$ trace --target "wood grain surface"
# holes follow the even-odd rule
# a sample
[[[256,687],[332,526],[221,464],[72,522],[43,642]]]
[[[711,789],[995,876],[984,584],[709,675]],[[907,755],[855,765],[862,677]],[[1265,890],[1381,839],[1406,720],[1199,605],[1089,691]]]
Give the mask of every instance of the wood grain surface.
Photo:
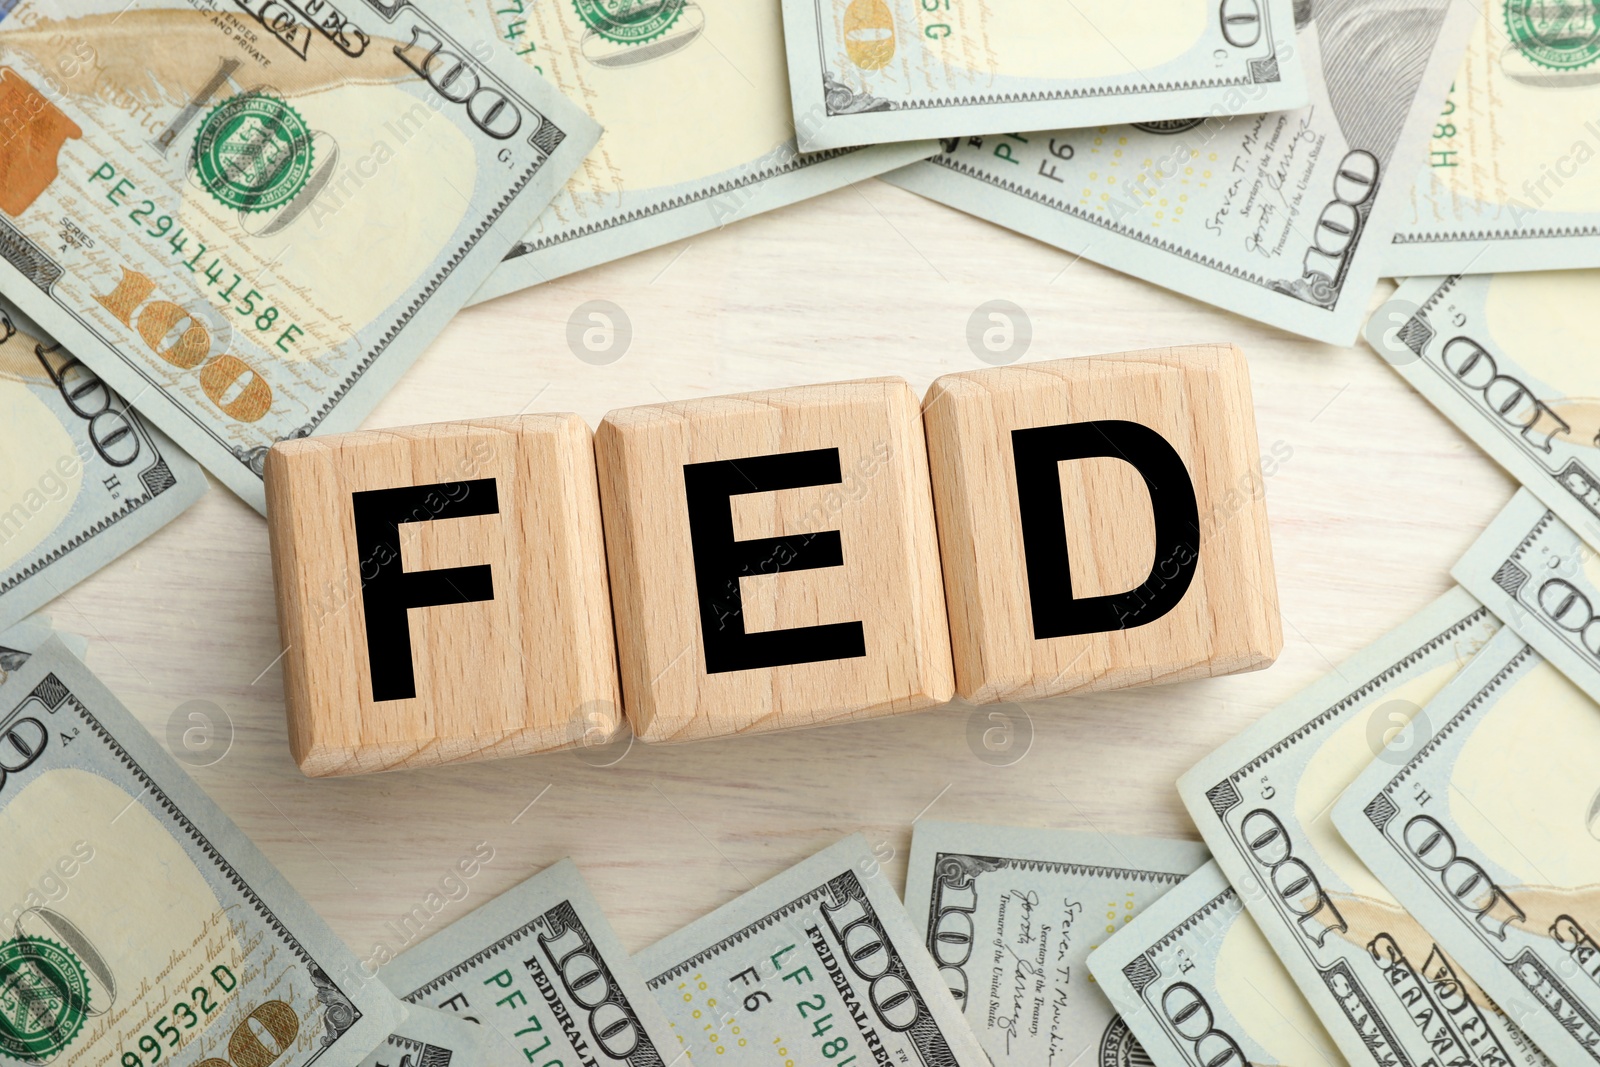
[[[615,410],[605,416],[595,440],[625,706],[636,735],[646,742],[676,742],[838,723],[922,710],[949,702],[955,688],[920,398],[901,378],[877,378]],[[782,491],[748,492],[781,452],[789,468],[798,454],[811,453],[803,479],[771,479]],[[750,546],[753,560],[739,560],[731,544],[718,551],[691,544],[715,536],[719,526]],[[716,462],[731,478],[712,475],[715,491],[685,507],[685,496]],[[766,663],[746,669],[729,669],[729,662]],[[827,552],[825,565],[803,567]]]
[[[1247,361],[1236,346],[1212,344],[1028,363],[941,377],[928,392],[925,414],[959,694],[973,704],[1049,699],[1072,693],[1158,684],[1259,669],[1273,663],[1282,643],[1265,500],[1265,481],[1279,461],[1258,448]],[[1055,527],[1024,537],[1022,480],[1037,501],[1054,485],[1060,495],[1045,508]],[[1042,432],[1082,453],[1070,462],[1035,443],[1041,459],[1026,459],[1027,435]],[[1042,625],[1079,628],[1041,634],[1040,607],[1062,608],[1069,597],[1078,602],[1071,614],[1045,618]],[[1054,428],[1070,425],[1079,436],[1066,440]],[[1079,621],[1078,614],[1092,611],[1099,621]]]
[[[1172,785],[1180,773],[1243,727],[1449,588],[1448,569],[1512,494],[1512,482],[1366,347],[1338,348],[1293,337],[1094,265],[875,181],[482,305],[459,316],[367,422],[378,427],[543,411],[576,411],[593,426],[614,407],[878,375],[903,375],[920,391],[939,375],[983,367],[968,342],[969,320],[988,301],[1010,300],[1029,316],[1029,361],[1209,341],[1237,343],[1249,359],[1261,449],[1287,450],[1266,490],[1286,646],[1276,665],[1257,673],[1074,697],[1007,709],[950,707],[822,729],[576,755],[569,753],[342,779],[307,780],[289,757],[266,523],[219,486],[171,526],[48,607],[59,626],[90,639],[89,663],[157,737],[177,744],[195,706],[232,730],[231,748],[193,776],[364,959],[381,942],[397,952],[420,920],[429,933],[563,855],[576,859],[628,948],[639,949],[852,830],[894,851],[891,874],[902,877],[913,820],[920,816],[1197,837]],[[632,337],[621,357],[603,365],[578,358],[568,343],[570,318],[598,299],[626,312]],[[480,841],[494,852],[460,899],[431,912],[423,901]]]
[[[267,459],[268,526],[276,549],[274,561],[291,751],[306,775],[322,777],[549,752],[593,736],[609,740],[622,722],[591,429],[576,415],[555,413],[441,423],[300,439],[275,445]],[[438,604],[412,612],[393,607],[388,617],[405,616],[398,633],[362,624],[375,582],[406,583],[398,569],[422,574],[464,568],[485,586],[464,603]],[[427,486],[402,506],[374,504],[378,535],[363,546],[353,516],[354,494]],[[377,696],[375,674],[389,684],[398,672],[410,672],[410,697]],[[469,582],[433,573],[451,592],[459,596]]]

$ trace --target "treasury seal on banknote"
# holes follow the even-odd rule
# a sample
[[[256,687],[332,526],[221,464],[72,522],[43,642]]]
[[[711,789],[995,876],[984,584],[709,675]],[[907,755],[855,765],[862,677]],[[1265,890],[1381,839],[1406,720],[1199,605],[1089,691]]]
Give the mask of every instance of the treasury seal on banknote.
[[[0,986],[9,992],[0,1009],[0,1053],[27,1062],[44,1062],[53,1058],[76,1038],[83,1025],[90,1000],[88,978],[84,968],[72,952],[54,941],[33,937],[18,937],[0,944]]]
[[[236,95],[211,109],[196,135],[193,162],[202,184],[221,204],[244,211],[267,211],[281,206],[292,200],[304,186],[312,170],[312,132],[298,112],[282,99],[259,92]]]
[[[678,21],[686,6],[687,0],[574,0],[574,5],[582,21],[601,37],[619,44],[641,44],[662,36]]]
[[[1554,69],[1571,69],[1586,66],[1600,57],[1600,6],[1591,0],[1506,0],[1505,11],[1508,35],[1513,45],[1532,62]]]

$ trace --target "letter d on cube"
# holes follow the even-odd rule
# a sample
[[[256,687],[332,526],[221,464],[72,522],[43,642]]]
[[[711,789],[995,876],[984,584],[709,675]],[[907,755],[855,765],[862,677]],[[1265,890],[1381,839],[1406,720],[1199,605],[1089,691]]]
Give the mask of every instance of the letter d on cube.
[[[1239,504],[1240,487],[1259,487],[1257,446],[1246,362],[1236,346],[1209,345],[1062,360],[950,375],[935,381],[923,405],[959,694],[973,703],[1036,700],[1071,692],[1150,684],[1263,668],[1275,660],[1282,643],[1264,497],[1256,492]]]

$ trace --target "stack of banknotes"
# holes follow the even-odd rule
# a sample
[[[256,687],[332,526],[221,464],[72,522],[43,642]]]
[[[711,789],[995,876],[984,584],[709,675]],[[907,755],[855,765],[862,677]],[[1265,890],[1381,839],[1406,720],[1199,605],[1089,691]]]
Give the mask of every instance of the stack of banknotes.
[[[658,1067],[692,1062],[785,1067],[1072,1067],[1230,1067],[1288,1065],[1543,1067],[1600,1061],[1600,799],[1592,771],[1600,762],[1600,565],[1583,538],[1524,490],[1459,564],[1458,587],[1205,758],[1176,783],[1204,843],[1068,830],[917,821],[902,894],[891,884],[882,852],[853,834],[632,957],[622,948],[572,862],[562,861],[429,937],[358,959],[38,615],[0,634],[0,820],[8,850],[0,872],[0,1063],[321,1067]],[[484,847],[459,862],[470,879]]]
[[[1295,1066],[1520,1067],[1600,1063],[1600,370],[1585,356],[1600,227],[1600,13],[1585,0],[1251,0],[974,4],[958,0],[463,0],[0,0],[0,890],[0,1063],[216,1067],[595,1067],[725,1060],[734,1067]],[[263,456],[276,440],[355,427],[460,308],[875,176],[1155,283],[1311,338],[1351,344],[1382,276],[1409,277],[1367,323],[1367,343],[1524,486],[1453,571],[1458,587],[1198,763],[1176,785],[1203,842],[919,821],[902,893],[862,838],[847,838],[635,956],[624,952],[572,863],[557,864],[400,955],[358,959],[80,660],[37,609],[184,511],[214,477],[261,510]]]
[[[336,0],[3,0],[0,20],[0,627],[15,624],[182,512],[207,487],[202,468],[261,511],[264,455],[277,440],[355,428],[461,307],[710,230],[875,176],[1092,260],[1295,333],[1340,344],[1354,342],[1380,276],[1428,276],[1401,291],[1417,308],[1468,316],[1526,371],[1578,377],[1558,342],[1589,276],[1514,273],[1600,266],[1600,25],[1590,0],[1148,0],[1144,3],[924,0],[470,0],[457,4]],[[1494,406],[1456,358],[1466,349],[1443,346],[1406,373],[1441,404]],[[1491,447],[1558,472],[1535,428]],[[1566,398],[1548,420],[1568,420],[1574,441],[1596,426]],[[1398,345],[1419,346],[1427,312]],[[1561,381],[1574,399],[1588,383]]]
[[[986,1067],[990,1062],[1069,1063],[1096,1048],[1116,1064],[1143,1062],[1138,1040],[1084,967],[1091,950],[1159,896],[1179,889],[1207,857],[1199,843],[925,822],[916,828],[904,904],[874,848],[854,834],[634,956],[623,949],[574,864],[563,860],[396,955],[385,948],[361,959],[341,942],[164,750],[40,618],[0,634],[0,826],[7,849],[0,884],[0,1063],[213,1067],[660,1067],[698,1062],[795,1067]],[[460,860],[460,877],[471,878],[494,850],[482,844]]]

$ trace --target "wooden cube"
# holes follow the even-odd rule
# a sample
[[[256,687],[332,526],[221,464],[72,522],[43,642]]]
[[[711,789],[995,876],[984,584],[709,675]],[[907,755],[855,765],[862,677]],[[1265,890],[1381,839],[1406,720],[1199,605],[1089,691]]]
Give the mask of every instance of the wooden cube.
[[[959,695],[975,703],[1034,700],[1076,691],[1146,685],[1257,669],[1270,665],[1282,647],[1281,629],[1247,365],[1232,345],[1203,345],[1011,366],[941,377],[928,391],[924,409]]]
[[[951,698],[953,675],[920,405],[903,379],[880,378],[624,409],[607,414],[595,437],[625,705],[634,732],[645,741],[671,742],[844,721],[923,709]]]
[[[591,432],[576,414],[549,414],[361,432],[280,442],[268,454],[265,475],[280,626],[286,652],[285,683],[292,754],[304,773],[317,777],[534,753],[610,737],[622,722]]]

